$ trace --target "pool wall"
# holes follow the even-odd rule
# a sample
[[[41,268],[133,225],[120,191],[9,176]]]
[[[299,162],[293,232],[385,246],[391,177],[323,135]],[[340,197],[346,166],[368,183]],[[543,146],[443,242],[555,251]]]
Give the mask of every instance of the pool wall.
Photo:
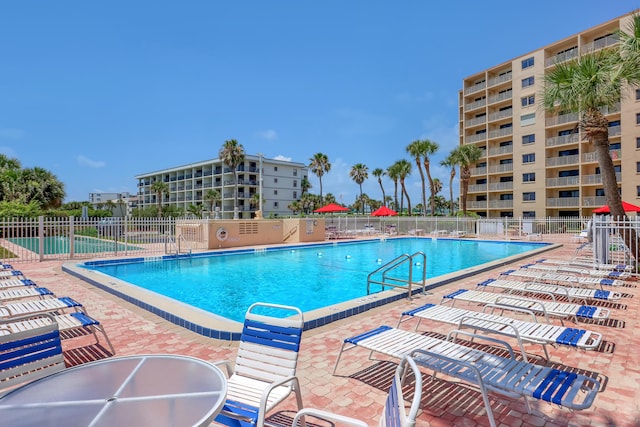
[[[253,249],[243,249],[189,254],[88,261],[80,264],[72,262],[62,264],[63,271],[177,325],[183,327],[206,337],[223,340],[238,341],[241,335],[242,323],[222,317],[118,279],[95,270],[85,269],[83,265],[89,266],[141,262],[158,262],[179,258],[214,256],[285,250],[291,249],[361,243],[366,240],[360,240],[357,242],[304,244]],[[344,319],[399,300],[408,298],[406,289],[392,289],[304,313],[304,330],[314,329],[339,320]],[[509,257],[439,276],[426,281],[425,291],[438,287],[548,251],[562,246],[558,244],[538,243],[539,248]],[[414,295],[421,292],[423,288],[417,288],[412,291]],[[516,241],[509,244],[518,244]]]

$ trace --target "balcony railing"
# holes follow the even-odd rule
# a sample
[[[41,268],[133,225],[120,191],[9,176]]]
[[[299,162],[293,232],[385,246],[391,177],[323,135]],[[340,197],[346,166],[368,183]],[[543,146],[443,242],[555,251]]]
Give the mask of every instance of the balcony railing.
[[[565,186],[578,186],[580,182],[580,176],[572,176],[568,177],[546,178],[546,184],[548,187]]]
[[[606,201],[606,197],[604,196],[594,196],[590,197],[584,197],[583,200],[583,206],[586,207],[599,207],[607,203]]]
[[[610,35],[608,36],[582,46],[582,50],[585,52],[593,51],[601,49],[618,43],[619,41],[616,35]]]
[[[496,209],[513,208],[513,200],[492,200],[490,201],[489,202],[489,208],[492,209]]]
[[[468,208],[471,209],[486,209],[487,207],[487,201],[469,201],[468,204]]]
[[[513,112],[511,108],[509,109],[492,113],[489,114],[489,121],[493,121],[505,118],[508,118],[513,116]]]
[[[510,163],[508,164],[504,164],[494,165],[489,167],[489,173],[499,173],[512,172],[513,170],[513,165],[514,164]]]
[[[479,108],[484,107],[486,104],[486,99],[482,99],[471,103],[465,104],[464,110],[466,111],[470,111]]]
[[[591,174],[589,175],[583,175],[582,178],[582,184],[585,185],[595,185],[602,184],[602,175],[600,174]],[[617,171],[616,175],[616,179],[619,184],[621,181],[621,173]]]
[[[570,113],[568,114],[564,114],[556,116],[547,117],[545,121],[546,126],[553,126],[566,123],[578,121],[579,117],[579,113]]]
[[[469,185],[468,192],[486,192],[487,188],[487,184],[472,184],[474,185]]]
[[[549,67],[557,63],[560,63],[577,57],[579,53],[577,47],[575,48],[558,54],[546,59],[545,64],[546,67]]]
[[[617,136],[621,134],[621,126],[617,125],[619,126],[612,126],[608,128],[608,134],[610,137],[613,136]]]
[[[568,165],[578,164],[580,155],[567,155],[569,156],[564,156],[548,158],[546,160],[546,166],[548,167]]]
[[[490,79],[489,78],[488,85],[490,87],[497,85],[501,83],[507,82],[512,80],[512,72],[510,71],[506,73]]]
[[[511,127],[507,127],[509,128],[505,128],[493,130],[489,131],[489,138],[495,138],[504,136],[508,136],[513,134],[513,128]]]
[[[500,147],[490,148],[488,152],[490,156],[509,154],[513,153],[513,147],[514,146],[510,145],[508,146],[504,146]]]
[[[480,141],[486,140],[487,136],[487,132],[483,133],[482,133],[465,136],[465,142],[468,143],[472,143]]]
[[[487,171],[487,168],[485,167],[481,167],[477,168],[473,168],[470,170],[472,176],[476,176],[481,175],[479,176],[486,175]]]
[[[573,133],[571,134],[552,137],[546,139],[546,146],[555,146],[562,145],[571,144],[579,142],[579,133]]]
[[[470,127],[485,123],[486,123],[487,117],[485,116],[479,116],[481,117],[477,117],[465,121],[465,127]]]
[[[547,198],[547,207],[580,207],[580,197],[563,197],[561,198]]]
[[[600,112],[605,115],[619,113],[621,110],[621,105],[619,101],[618,103],[617,103],[611,107],[604,106],[599,108]]]
[[[505,100],[512,99],[512,90],[508,90],[508,91],[503,92],[489,97],[489,104],[491,104]]]
[[[477,92],[486,88],[486,81],[483,81],[465,89],[464,94],[465,96],[473,93]]]
[[[489,186],[489,191],[495,191],[512,190],[513,188],[513,182],[501,182],[497,183],[490,183]]]

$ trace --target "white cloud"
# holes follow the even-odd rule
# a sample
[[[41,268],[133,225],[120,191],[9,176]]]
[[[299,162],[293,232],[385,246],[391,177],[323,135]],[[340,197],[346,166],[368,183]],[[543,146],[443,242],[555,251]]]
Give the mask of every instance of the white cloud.
[[[286,161],[291,162],[293,158],[282,155],[278,155],[274,157],[274,160]]]
[[[0,138],[11,139],[15,140],[22,139],[25,135],[26,134],[24,130],[15,128],[0,128]]]
[[[86,166],[92,168],[101,168],[105,166],[106,166],[106,162],[93,160],[83,155],[79,155],[75,157],[78,164],[82,166]]]
[[[260,131],[255,132],[255,135],[261,138],[271,141],[276,140],[278,139],[278,135],[276,131],[271,129]]]

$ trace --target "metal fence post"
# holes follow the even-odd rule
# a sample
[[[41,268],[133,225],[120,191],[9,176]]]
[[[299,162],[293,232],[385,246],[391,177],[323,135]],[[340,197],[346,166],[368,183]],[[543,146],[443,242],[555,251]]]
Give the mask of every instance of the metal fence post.
[[[70,215],[69,220],[69,238],[68,236],[69,242],[69,257],[70,259],[74,259],[75,247],[75,240],[74,233],[75,235],[74,224],[74,217]]]
[[[39,247],[38,251],[39,255],[39,259],[41,263],[44,259],[44,237],[45,239],[44,232],[44,216],[39,216],[38,219],[38,227]]]

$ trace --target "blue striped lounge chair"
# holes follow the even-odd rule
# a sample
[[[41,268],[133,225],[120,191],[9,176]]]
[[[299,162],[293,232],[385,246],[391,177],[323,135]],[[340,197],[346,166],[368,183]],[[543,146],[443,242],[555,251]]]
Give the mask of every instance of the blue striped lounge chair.
[[[440,373],[476,386],[481,392],[491,427],[496,425],[488,395],[489,391],[514,398],[524,398],[528,413],[532,412],[529,403],[529,398],[550,402],[574,410],[586,409],[591,406],[600,388],[599,382],[592,378],[563,369],[550,368],[517,359],[513,350],[508,343],[489,337],[456,330],[452,331],[445,340],[387,326],[382,326],[376,329],[345,339],[334,368],[334,375],[343,352],[356,348],[361,348],[395,358],[401,358],[409,354],[418,366],[432,370],[434,374]],[[474,339],[482,339],[503,346],[510,356],[500,356],[451,341],[459,334],[466,335]]]
[[[416,423],[417,414],[420,408],[420,404],[422,393],[422,376],[416,364],[411,357],[407,355],[402,358],[395,372],[391,387],[387,398],[385,404],[379,426],[398,427],[414,427]],[[313,408],[305,408],[297,413],[292,424],[295,427],[299,425],[298,422],[303,417],[311,417],[343,425],[344,424],[359,427],[368,427],[368,425],[362,421]],[[415,382],[412,402],[407,415],[404,402],[405,399],[402,390],[402,384],[410,367],[413,372]]]
[[[568,287],[560,285],[543,283],[529,282],[516,280],[500,279],[495,279],[491,278],[477,284],[477,288],[482,289],[499,289],[512,294],[528,294],[545,293],[566,297],[569,301],[580,300],[585,304],[589,301],[615,301],[621,299],[622,295],[618,292],[614,292],[606,290],[575,287]]]
[[[263,303],[255,303],[249,307],[246,314],[235,366],[233,372],[229,362],[221,362],[226,368],[228,376],[227,399],[215,422],[224,425],[238,427],[246,427],[250,426],[263,427],[266,414],[294,392],[299,410],[303,408],[299,384],[296,373],[300,342],[304,323],[303,314],[298,308],[287,306]],[[285,312],[290,316],[282,318],[267,314],[261,314],[264,309]]]
[[[552,317],[563,319],[571,317],[577,322],[578,319],[590,319],[599,321],[603,321],[609,318],[610,314],[610,310],[605,308],[593,306],[556,301],[553,294],[549,294],[552,300],[543,300],[527,298],[512,295],[491,293],[474,290],[460,289],[444,296],[443,297],[441,303],[451,301],[453,306],[457,300],[472,303],[477,303],[483,305],[492,304],[506,308],[509,307],[515,307],[544,315],[545,318]]]
[[[476,330],[480,330],[490,334],[497,334],[517,339],[520,350],[525,342],[541,345],[548,361],[549,357],[546,346],[551,345],[555,346],[561,345],[584,350],[595,350],[601,343],[603,337],[600,333],[578,328],[573,328],[545,323],[538,323],[535,315],[531,314],[531,321],[527,321],[488,313],[469,310],[454,307],[431,304],[428,304],[403,312],[399,321],[398,325],[413,319],[417,319],[416,331],[422,320],[428,320],[455,325],[459,329],[465,327]]]

